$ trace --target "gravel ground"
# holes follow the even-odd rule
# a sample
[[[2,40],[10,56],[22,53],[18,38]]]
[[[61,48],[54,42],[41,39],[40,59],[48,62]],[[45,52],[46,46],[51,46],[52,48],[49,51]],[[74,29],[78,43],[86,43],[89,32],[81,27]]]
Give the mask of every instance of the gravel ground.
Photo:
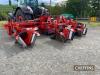
[[[100,27],[97,27],[93,28],[89,27],[89,28],[87,36],[81,37],[74,37],[76,38],[72,41],[68,41],[68,42],[63,44],[63,43],[53,40],[52,40],[47,36],[42,36],[38,38],[34,47],[32,48],[22,49],[18,46],[14,44],[14,39],[7,36],[6,32],[2,29],[0,31],[0,75],[100,75]],[[74,71],[73,68],[74,65],[95,65],[95,71]]]

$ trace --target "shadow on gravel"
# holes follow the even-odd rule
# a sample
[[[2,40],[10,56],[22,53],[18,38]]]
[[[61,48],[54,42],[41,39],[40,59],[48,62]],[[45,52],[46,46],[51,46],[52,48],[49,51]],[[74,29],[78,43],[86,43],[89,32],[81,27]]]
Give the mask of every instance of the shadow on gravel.
[[[5,44],[4,47],[2,47],[4,46],[0,47],[0,51],[3,50],[3,52],[4,52],[6,57],[9,58],[18,54],[27,50],[30,51],[35,47],[30,47],[24,48],[18,45],[19,44],[12,43],[14,44],[10,45]]]
[[[14,38],[12,38],[8,36],[6,31],[2,29],[0,29],[0,52],[2,52],[4,54],[2,55],[8,58],[9,58],[22,52],[25,50],[27,50],[20,47],[14,43]]]
[[[86,35],[82,35],[84,36],[75,36],[74,39],[76,39],[80,40],[86,38]]]
[[[82,36],[83,37],[76,36],[73,38],[76,39],[80,40],[84,37]]]
[[[4,57],[5,56],[8,58],[16,55],[27,50],[32,51],[30,50],[34,50],[34,47],[36,48],[39,47],[43,47],[41,46],[36,46],[26,48],[23,48],[18,45],[14,43],[14,38],[8,37],[7,33],[5,31],[1,30],[0,32],[1,34],[0,35],[4,35],[0,38],[0,52],[3,52],[4,53]],[[38,37],[36,43],[38,40],[39,45],[44,45],[48,47],[48,49],[50,45],[50,47],[54,47],[54,49],[62,50],[66,48],[64,47],[70,46],[68,45],[72,45],[70,44],[74,42],[73,41],[69,41],[69,40],[65,43],[61,42],[57,40],[53,40],[49,38],[51,37],[44,35],[40,35],[42,36]],[[73,39],[79,39],[79,40],[83,38],[84,37],[76,37]]]
[[[13,45],[8,49],[6,47],[5,51],[8,58],[16,55],[24,51],[26,49],[23,49],[19,47],[15,44]]]
[[[48,44],[46,45],[51,46],[59,50],[61,50],[65,48],[65,46],[67,46],[72,42],[68,40],[66,43],[63,43],[63,42],[56,40],[51,40],[53,39],[50,40],[45,42],[44,44]]]

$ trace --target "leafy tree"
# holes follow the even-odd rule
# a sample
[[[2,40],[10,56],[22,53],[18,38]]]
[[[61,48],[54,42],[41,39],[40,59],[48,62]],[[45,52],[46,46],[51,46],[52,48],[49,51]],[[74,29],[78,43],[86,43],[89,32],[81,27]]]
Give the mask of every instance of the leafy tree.
[[[11,7],[12,4],[11,0],[9,0],[9,4]]]
[[[79,17],[86,17],[87,15],[87,10],[89,10],[89,5],[88,7],[89,0],[68,0],[68,3],[67,1],[66,6],[67,12],[71,13]]]
[[[91,0],[91,8],[92,8],[91,12],[91,16],[94,16],[99,15],[100,11],[99,13],[100,7],[100,0]]]
[[[7,5],[0,5],[0,20],[7,20],[8,14],[12,9],[13,11],[13,8],[11,6]]]
[[[96,15],[98,11],[99,9],[100,11],[100,0],[68,0],[66,3],[66,10],[68,11],[65,11],[76,15],[79,17],[83,17],[92,16],[96,16]]]

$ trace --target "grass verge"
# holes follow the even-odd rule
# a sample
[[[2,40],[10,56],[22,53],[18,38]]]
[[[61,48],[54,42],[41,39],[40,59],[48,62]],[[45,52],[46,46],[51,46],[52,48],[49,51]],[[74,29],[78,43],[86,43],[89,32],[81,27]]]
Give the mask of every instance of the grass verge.
[[[95,27],[100,26],[100,22],[90,22],[90,26]]]
[[[88,25],[92,27],[95,27],[100,26],[100,22],[94,22],[82,21],[78,21]]]
[[[0,21],[0,27],[4,27],[2,26],[8,21]]]

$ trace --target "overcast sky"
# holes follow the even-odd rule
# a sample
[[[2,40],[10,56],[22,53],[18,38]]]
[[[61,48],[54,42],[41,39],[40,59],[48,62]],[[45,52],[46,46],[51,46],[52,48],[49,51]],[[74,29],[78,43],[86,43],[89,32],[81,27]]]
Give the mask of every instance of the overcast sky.
[[[8,4],[9,0],[0,0],[0,4]],[[65,0],[52,0],[52,4],[53,4],[63,1],[67,1]],[[48,0],[38,0],[39,2],[50,3],[50,1]],[[16,0],[10,0],[14,3],[16,3]]]

